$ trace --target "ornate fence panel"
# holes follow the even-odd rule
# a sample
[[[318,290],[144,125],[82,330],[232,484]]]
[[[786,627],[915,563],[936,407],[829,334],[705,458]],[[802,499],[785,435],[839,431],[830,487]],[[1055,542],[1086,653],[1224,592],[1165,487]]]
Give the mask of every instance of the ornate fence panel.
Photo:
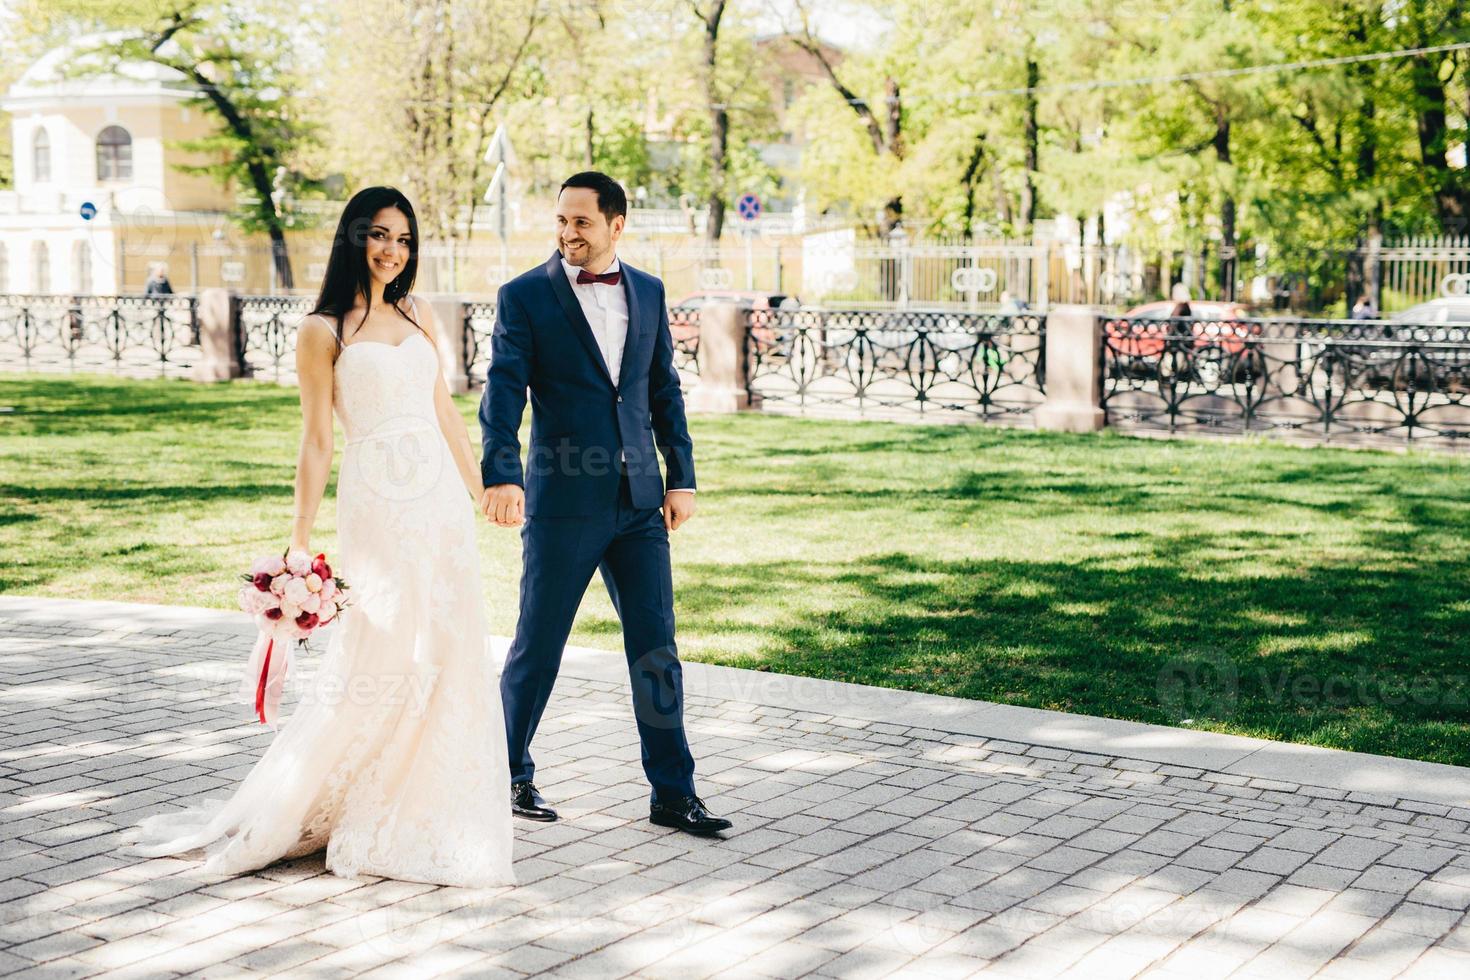
[[[288,384],[296,384],[295,357],[296,336],[299,321],[314,305],[312,298],[301,296],[240,296],[233,298],[237,308],[232,312],[232,319],[237,325],[237,351],[246,376]]]
[[[135,377],[187,377],[199,358],[197,308],[193,297],[178,295],[155,296],[133,295],[106,296],[14,295],[0,295],[0,366],[8,370],[35,371],[100,371]]]
[[[814,414],[1030,423],[1030,415],[1045,395],[1045,316],[1036,314],[999,315],[953,312],[890,312],[847,310],[751,310],[746,317],[747,386],[752,404],[771,411],[796,411]]]
[[[494,302],[464,302],[462,306],[463,340],[463,356],[470,388],[480,388],[484,386],[491,358],[491,338],[493,331],[496,307]]]
[[[670,307],[667,313],[674,347],[674,365],[680,376],[682,388],[687,391],[698,381],[700,370],[698,358],[700,334],[700,310],[697,306]]]
[[[1132,320],[1104,318],[1101,352],[1102,402],[1109,426],[1184,433],[1216,432],[1235,433],[1264,432],[1328,441],[1374,444],[1430,444],[1463,447],[1470,436],[1470,325],[1421,325],[1379,321],[1246,320],[1222,322],[1190,319]]]
[[[484,386],[491,358],[491,336],[494,328],[495,302],[464,302],[461,307],[462,315],[463,356],[470,386],[476,389]],[[697,358],[699,335],[699,309],[694,307],[676,307],[669,310],[669,321],[674,344],[674,361],[681,378],[681,385],[686,391],[697,381],[699,373]]]

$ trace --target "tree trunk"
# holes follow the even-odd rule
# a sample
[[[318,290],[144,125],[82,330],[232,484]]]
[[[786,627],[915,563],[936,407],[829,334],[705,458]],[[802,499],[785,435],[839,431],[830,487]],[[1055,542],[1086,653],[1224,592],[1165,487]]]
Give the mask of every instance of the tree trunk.
[[[716,84],[719,28],[726,0],[713,0],[709,14],[703,18],[705,29],[704,58],[704,85],[706,101],[710,115],[710,185],[705,236],[708,245],[717,246],[723,231],[728,161],[729,113],[724,101],[718,94]]]
[[[1223,196],[1221,215],[1222,238],[1219,271],[1222,300],[1234,300],[1236,296],[1237,262],[1236,235],[1237,205],[1232,193],[1227,189]],[[1232,163],[1230,139],[1231,124],[1227,111],[1222,108],[1217,109],[1217,127],[1213,142],[1218,162],[1227,167]],[[1204,270],[1202,265],[1201,276],[1203,280]]]
[[[1463,234],[1470,212],[1470,191],[1460,179],[1458,173],[1450,169],[1447,159],[1448,130],[1445,87],[1438,77],[1438,62],[1429,56],[1419,56],[1412,59],[1411,71],[1415,95],[1417,130],[1422,160],[1426,169],[1443,229],[1450,234]]]
[[[590,104],[586,110],[585,123],[585,150],[584,157],[586,166],[590,171],[595,165],[595,133],[594,110]]]
[[[1037,100],[1034,90],[1039,83],[1039,65],[1028,49],[1025,65],[1026,86],[1028,90],[1024,98],[1023,122],[1024,134],[1025,173],[1020,206],[1019,220],[1020,228],[1024,235],[1030,235],[1034,226],[1037,208],[1037,192],[1034,179],[1039,165],[1038,147]]]
[[[984,137],[982,133],[976,139],[973,149],[962,178],[962,185],[964,189],[964,206],[962,224],[962,236],[967,243],[973,239],[973,219],[975,207],[976,184],[984,157]]]

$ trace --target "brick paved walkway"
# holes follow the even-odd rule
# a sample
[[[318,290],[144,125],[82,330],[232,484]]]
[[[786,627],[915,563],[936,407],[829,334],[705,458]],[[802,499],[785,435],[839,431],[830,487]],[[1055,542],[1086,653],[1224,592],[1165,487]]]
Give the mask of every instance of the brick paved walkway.
[[[1226,977],[1470,977],[1470,805],[1457,807],[1464,771],[1328,753],[1307,753],[1311,771],[1423,787],[1420,801],[1249,775],[1299,758],[1263,743],[1032,712],[1034,739],[1019,741],[997,706],[688,664],[689,725],[706,799],[738,824],[725,841],[706,842],[650,826],[620,655],[571,650],[536,746],[545,793],[564,813],[559,824],[518,824],[518,887],[480,892],[377,880],[348,881],[325,873],[319,855],[230,880],[203,875],[187,860],[122,858],[115,851],[137,818],[197,797],[221,795],[247,771],[270,735],[244,723],[230,693],[250,640],[245,618],[221,612],[0,597],[2,875],[0,881],[0,973],[19,976],[342,976],[797,977]],[[1191,753],[1214,770],[1157,761]],[[1138,744],[1136,755],[1113,754],[1112,744]]]

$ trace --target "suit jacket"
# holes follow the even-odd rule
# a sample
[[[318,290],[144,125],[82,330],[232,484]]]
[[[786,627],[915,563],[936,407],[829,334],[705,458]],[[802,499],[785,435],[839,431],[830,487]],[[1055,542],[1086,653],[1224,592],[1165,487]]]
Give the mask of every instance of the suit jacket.
[[[692,448],[678,375],[675,370],[664,288],[659,279],[620,261],[628,310],[628,333],[623,352],[618,385],[614,385],[590,327],[561,265],[559,253],[553,253],[548,262],[504,284],[499,291],[491,347],[491,362],[479,412],[483,440],[482,477],[486,486],[511,482],[526,489],[526,514],[550,517],[591,516],[616,506],[622,469],[626,468],[634,507],[660,507],[665,488],[657,457],[664,456],[668,489],[695,488]],[[528,458],[522,465],[519,429],[528,394],[533,407]]]

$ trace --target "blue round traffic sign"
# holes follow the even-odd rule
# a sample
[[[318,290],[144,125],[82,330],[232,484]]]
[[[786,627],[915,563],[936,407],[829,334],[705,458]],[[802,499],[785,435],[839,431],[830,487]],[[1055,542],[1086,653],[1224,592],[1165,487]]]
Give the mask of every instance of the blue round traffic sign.
[[[741,219],[748,221],[753,221],[758,217],[761,211],[761,202],[757,195],[750,192],[741,196],[737,203],[737,210]]]
[[[97,212],[96,205],[89,201],[85,201],[80,205],[79,212],[83,220],[89,221],[93,219]]]

